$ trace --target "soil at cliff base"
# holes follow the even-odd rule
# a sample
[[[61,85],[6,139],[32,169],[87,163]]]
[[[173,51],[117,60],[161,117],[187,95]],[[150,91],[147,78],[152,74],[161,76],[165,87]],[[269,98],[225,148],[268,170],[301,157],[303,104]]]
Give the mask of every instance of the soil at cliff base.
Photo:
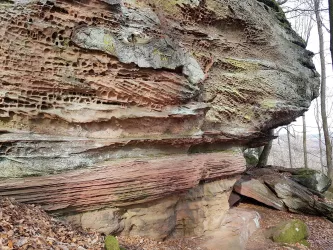
[[[51,250],[104,250],[104,236],[96,232],[75,227],[69,224],[51,217],[38,206],[21,204],[9,199],[0,197],[0,250],[32,250],[36,249]],[[262,206],[246,203],[241,203],[239,207],[257,211],[261,216],[261,228],[252,235],[247,245],[247,250],[279,250],[296,249],[303,250],[307,249],[320,250],[333,250],[333,223],[322,217],[295,214],[279,211]],[[269,228],[276,225],[283,220],[295,219],[294,218],[300,219],[306,222],[310,231],[310,236],[308,240],[311,245],[310,248],[300,245],[289,245],[283,246],[273,242],[264,236],[264,232]],[[141,237],[130,237],[118,236],[119,244],[127,250],[207,250],[200,246],[203,241],[208,239],[198,237],[194,237],[170,240],[162,242],[156,241]]]
[[[307,215],[296,214],[287,212],[280,211],[263,206],[246,203],[242,203],[238,206],[240,207],[254,210],[260,213],[261,219],[260,223],[261,229],[257,230],[250,238],[248,242],[246,250],[278,250],[297,249],[301,250],[305,249],[318,250],[333,250],[333,223],[323,217]],[[275,226],[280,222],[286,220],[290,220],[293,219],[299,219],[304,221],[308,226],[310,233],[308,240],[310,247],[306,247],[300,244],[281,246],[281,245],[270,240],[265,237],[265,231],[269,228]]]
[[[29,205],[18,203],[10,199],[0,197],[0,250],[56,250],[74,250],[103,249],[104,243],[103,237],[98,233],[74,227],[64,222],[51,217],[39,207],[34,205]]]

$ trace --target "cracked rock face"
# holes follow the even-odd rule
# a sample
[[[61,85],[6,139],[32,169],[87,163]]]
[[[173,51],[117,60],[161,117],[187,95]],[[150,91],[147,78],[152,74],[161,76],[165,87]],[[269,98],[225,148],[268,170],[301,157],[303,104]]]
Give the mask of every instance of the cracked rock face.
[[[50,1],[28,0],[0,1],[0,141],[0,178],[27,177],[22,181],[5,179],[0,189],[0,195],[9,195],[26,202],[39,203],[51,211],[59,212],[88,211],[107,206],[124,206],[152,201],[193,188],[203,181],[223,178],[243,172],[245,164],[236,147],[246,145],[263,145],[267,139],[267,130],[290,122],[303,113],[318,94],[319,80],[311,59],[312,53],[304,49],[304,43],[292,30],[274,1],[198,0],[122,0]],[[157,167],[165,161],[175,162],[164,169]],[[37,188],[43,192],[42,198],[35,196]],[[95,199],[103,187],[107,187],[99,199]],[[123,189],[116,186],[119,181],[124,183]],[[41,187],[34,185],[37,177]]]

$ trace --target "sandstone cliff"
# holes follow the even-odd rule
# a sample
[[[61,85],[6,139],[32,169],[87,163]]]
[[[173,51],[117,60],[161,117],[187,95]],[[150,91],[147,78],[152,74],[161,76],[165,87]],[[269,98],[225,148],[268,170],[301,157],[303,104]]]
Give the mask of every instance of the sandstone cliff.
[[[18,201],[41,204],[46,210],[60,214],[86,212],[106,208],[104,221],[112,222],[107,231],[137,234],[149,231],[157,238],[183,234],[201,234],[219,226],[209,221],[213,213],[204,214],[203,208],[221,216],[228,209],[227,202],[236,175],[244,171],[244,160],[237,146],[262,145],[267,141],[267,130],[288,123],[305,112],[318,93],[318,75],[311,60],[313,54],[305,49],[304,42],[291,29],[275,0],[174,0],[170,1],[154,0],[0,0],[0,141],[0,179],[0,195],[15,197]],[[168,219],[165,228],[154,226]],[[154,220],[141,214],[155,214]],[[84,213],[78,219],[83,223]]]

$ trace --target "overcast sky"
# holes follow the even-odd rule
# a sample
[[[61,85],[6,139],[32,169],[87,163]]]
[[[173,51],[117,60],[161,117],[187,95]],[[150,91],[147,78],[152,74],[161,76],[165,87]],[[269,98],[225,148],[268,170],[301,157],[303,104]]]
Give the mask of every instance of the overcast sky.
[[[327,94],[328,98],[327,103],[327,110],[331,112],[330,116],[333,116],[332,106],[333,102],[333,85],[332,87],[333,79],[333,73],[332,69],[330,53],[329,48],[329,43],[330,37],[328,32],[324,28],[325,51],[327,67],[326,66],[327,74]],[[319,42],[317,30],[317,26],[315,24],[314,14],[313,17],[313,26],[309,40],[307,48],[316,54],[314,58],[314,62],[316,66],[318,72],[320,73],[320,67],[319,46]],[[317,134],[318,132],[314,114],[315,101],[313,101],[311,106],[309,110],[306,114],[307,132],[313,134]],[[297,132],[302,132],[302,117],[300,117],[293,124]],[[329,29],[328,15],[328,11],[323,11],[322,13],[324,25]],[[296,18],[289,18],[293,15],[291,13],[286,15],[294,28],[300,20]],[[290,7],[294,7],[299,0],[290,0],[284,5],[284,9]],[[328,6],[322,6],[322,9],[326,9]],[[298,8],[304,8],[304,6],[298,6]],[[331,118],[329,122],[333,122]],[[325,4],[328,1],[324,1]]]

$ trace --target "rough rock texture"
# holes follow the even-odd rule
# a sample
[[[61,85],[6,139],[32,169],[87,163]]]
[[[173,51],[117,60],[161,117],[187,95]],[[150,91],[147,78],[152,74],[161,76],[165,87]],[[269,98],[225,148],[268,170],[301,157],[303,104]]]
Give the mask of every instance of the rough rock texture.
[[[294,181],[292,177],[291,173],[299,174],[299,170],[295,169],[290,169],[290,173],[286,168],[276,168],[273,167],[265,169],[259,169],[251,170],[247,172],[248,175],[239,180],[235,186],[234,190],[240,194],[254,199],[267,205],[283,211],[286,207],[291,212],[325,216],[332,221],[333,219],[333,207],[332,203],[326,200],[322,194],[313,189],[310,189]],[[259,182],[263,189],[258,189],[258,184]],[[264,190],[272,190],[268,192],[262,191]],[[281,206],[277,206],[277,204],[282,204]],[[244,189],[242,188],[244,184]]]
[[[304,49],[302,43],[276,9],[257,1],[216,0],[194,1],[127,0],[123,1],[108,1],[88,0],[83,2],[26,0],[22,1],[0,1],[0,27],[0,81],[1,153],[2,157],[0,177],[16,177],[30,175],[40,175],[73,169],[94,166],[104,161],[122,158],[187,152],[198,149],[194,145],[212,143],[247,143],[256,138],[265,139],[267,129],[290,122],[305,111],[314,97],[318,95],[318,78],[311,61],[312,54]]]
[[[232,178],[223,180],[202,184],[180,196],[175,195],[167,197],[163,199],[145,204],[144,206],[140,205],[135,205],[124,208],[105,209],[66,217],[67,220],[75,224],[81,225],[85,228],[93,228],[100,232],[115,234],[122,232],[122,235],[129,236],[147,236],[159,240],[165,239],[171,236],[174,237],[199,236],[213,232],[221,228],[221,224],[229,208],[228,199],[236,179]]]
[[[233,152],[220,152],[222,153],[199,154],[187,156],[181,156],[173,158],[169,157],[161,157],[154,159],[122,160],[107,162],[97,168],[72,171],[61,174],[38,177],[32,177],[16,180],[17,179],[2,181],[0,184],[0,195],[13,197],[18,201],[43,205],[43,208],[47,211],[61,213],[76,212],[80,212],[103,208],[109,205],[120,207],[143,203],[163,198],[173,194],[186,191],[198,185],[200,181],[207,181],[230,176],[244,171],[244,159]]]
[[[293,174],[291,178],[295,181],[308,188],[318,192],[323,193],[328,190],[331,185],[332,182],[330,178],[321,172],[316,170],[303,169],[299,169]]]
[[[278,198],[276,196],[266,185],[258,180],[254,179],[249,179],[243,178],[239,180],[238,180],[234,187],[234,190],[238,193],[244,196],[253,198],[254,199],[262,203],[275,208],[279,210],[283,210],[286,209],[284,203]]]
[[[243,171],[245,162],[235,148],[246,145],[262,145],[266,143],[270,129],[290,122],[307,110],[312,99],[318,95],[318,75],[311,60],[312,53],[304,49],[304,43],[292,30],[274,1],[200,0],[178,0],[174,1],[154,0],[86,0],[82,1],[60,0],[22,0],[0,1],[0,179],[0,195],[13,196],[19,201],[40,204],[47,210],[60,213],[82,212],[105,208],[122,208],[137,205],[143,207],[152,202],[173,196],[178,199],[189,190],[197,190],[199,183],[227,178]],[[18,177],[26,178],[9,180]]]
[[[225,216],[220,226],[220,230],[208,235],[214,237],[202,243],[203,247],[208,250],[219,250],[223,249],[238,250],[245,250],[247,242],[249,238],[256,230],[260,228],[260,216],[258,212],[251,210],[239,208],[232,208]]]

